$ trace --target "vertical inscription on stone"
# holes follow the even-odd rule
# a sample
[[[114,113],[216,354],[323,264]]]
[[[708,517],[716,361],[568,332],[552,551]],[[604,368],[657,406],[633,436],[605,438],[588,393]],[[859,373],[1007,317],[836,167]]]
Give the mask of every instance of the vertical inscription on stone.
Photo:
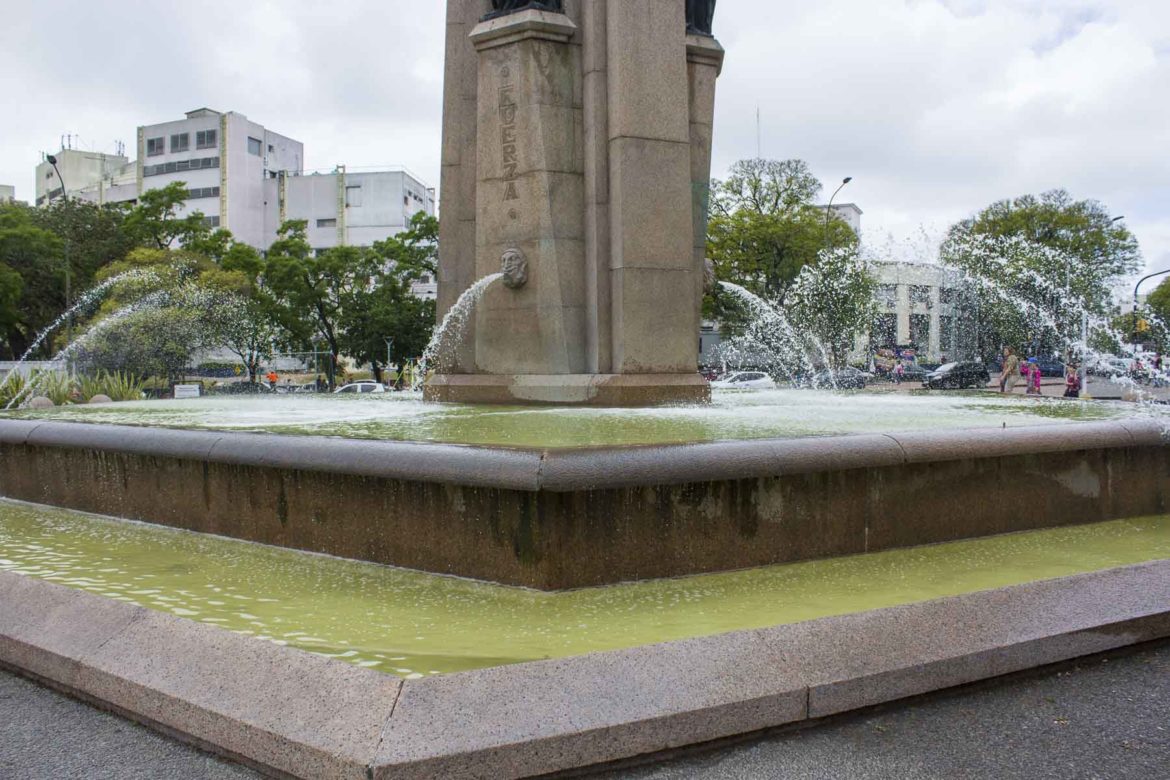
[[[504,201],[520,200],[516,183],[518,177],[517,122],[517,105],[515,101],[515,86],[512,82],[510,68],[502,68],[501,73],[501,84],[499,88],[499,100],[498,104],[501,122],[501,147],[503,179],[505,183]]]

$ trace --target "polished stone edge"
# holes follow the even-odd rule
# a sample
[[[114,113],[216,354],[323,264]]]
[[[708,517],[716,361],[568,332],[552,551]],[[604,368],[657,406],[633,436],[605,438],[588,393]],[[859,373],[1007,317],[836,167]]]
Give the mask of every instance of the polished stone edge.
[[[428,401],[442,403],[487,404],[525,404],[569,406],[617,407],[621,408],[710,403],[710,384],[698,374],[612,374],[534,375],[443,374],[430,377],[424,389],[424,398]]]
[[[538,9],[528,9],[523,11],[489,19],[476,25],[468,36],[477,50],[481,51],[506,45],[527,39],[546,40],[559,43],[569,42],[577,31],[577,27],[567,15]]]
[[[512,490],[564,492],[749,479],[933,462],[998,458],[1048,453],[1167,446],[1166,434],[1155,420],[1136,418],[1116,421],[999,429],[972,429],[789,439],[760,439],[689,444],[547,450],[515,449],[418,442],[400,442],[211,431],[197,431],[85,423],[0,419],[0,444],[113,452],[254,467],[333,473],[378,478]]]
[[[406,681],[21,575],[0,572],[0,664],[175,735],[274,773],[303,777],[402,778],[518,778],[600,764],[799,722],[1170,636],[1170,560],[1154,562],[838,617],[623,650]]]

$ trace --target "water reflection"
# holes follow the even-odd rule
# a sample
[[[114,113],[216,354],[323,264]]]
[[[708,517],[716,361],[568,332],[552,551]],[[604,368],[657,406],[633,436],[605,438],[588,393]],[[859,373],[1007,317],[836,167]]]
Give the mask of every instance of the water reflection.
[[[0,500],[0,568],[226,628],[232,631],[406,677],[444,673],[805,620],[1162,558],[1170,557],[1170,517],[1144,518],[747,571],[551,594],[485,584],[286,550],[165,528]]]

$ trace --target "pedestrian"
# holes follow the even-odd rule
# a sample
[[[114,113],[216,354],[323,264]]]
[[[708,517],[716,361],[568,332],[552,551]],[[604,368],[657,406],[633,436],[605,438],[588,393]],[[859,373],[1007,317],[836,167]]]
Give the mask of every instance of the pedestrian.
[[[1042,372],[1036,358],[1031,358],[1027,364],[1029,373],[1027,378],[1028,386],[1027,393],[1033,395],[1041,395]]]
[[[1000,389],[1001,393],[1011,393],[1017,381],[1021,367],[1020,359],[1010,347],[1005,347],[1003,351],[1003,362],[1000,380]]]
[[[896,365],[894,371],[894,378],[895,384],[899,385],[901,384],[905,374],[905,369],[903,364],[900,360]]]
[[[1076,399],[1080,397],[1081,382],[1078,370],[1076,366],[1067,366],[1065,375],[1066,387],[1063,397]]]
[[[270,369],[266,376],[269,385],[275,389],[279,378],[277,374],[274,369]]]

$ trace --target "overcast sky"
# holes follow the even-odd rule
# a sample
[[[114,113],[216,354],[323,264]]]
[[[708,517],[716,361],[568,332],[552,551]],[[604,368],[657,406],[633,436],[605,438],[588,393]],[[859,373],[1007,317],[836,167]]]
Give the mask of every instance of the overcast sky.
[[[862,207],[865,240],[919,252],[923,230],[932,235],[994,200],[1064,186],[1076,197],[1100,199],[1137,234],[1150,269],[1170,268],[1170,2],[1157,0],[719,0],[715,31],[728,52],[718,94],[714,171],[718,177],[736,160],[757,154],[756,109],[761,115],[763,156],[806,159],[831,192],[845,175],[855,178],[838,199]],[[133,149],[136,126],[175,119],[197,106],[236,111],[305,143],[307,168],[403,165],[438,186],[444,3],[440,0],[209,0],[185,3],[154,0],[10,0],[0,29],[0,183],[16,184],[18,198],[32,200],[33,166],[68,133],[76,135],[75,147],[111,152],[117,139]]]

